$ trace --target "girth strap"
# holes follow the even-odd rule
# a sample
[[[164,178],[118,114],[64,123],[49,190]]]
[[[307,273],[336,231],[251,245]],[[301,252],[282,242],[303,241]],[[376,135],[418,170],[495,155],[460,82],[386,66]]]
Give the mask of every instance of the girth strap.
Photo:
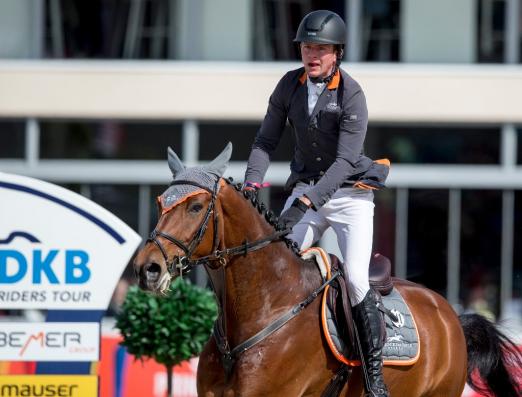
[[[214,324],[214,335],[219,350],[222,355],[222,361],[226,376],[228,378],[239,355],[243,353],[282,327],[289,321],[296,316],[311,303],[315,300],[320,293],[338,277],[342,274],[336,271],[329,280],[325,281],[320,287],[315,290],[305,299],[295,305],[283,315],[253,336],[241,343],[231,350],[230,349],[228,341],[221,333],[216,320]]]
[[[352,373],[352,368],[348,366],[343,364],[337,372],[335,373],[327,387],[320,396],[323,397],[338,397],[344,386],[348,381]]]

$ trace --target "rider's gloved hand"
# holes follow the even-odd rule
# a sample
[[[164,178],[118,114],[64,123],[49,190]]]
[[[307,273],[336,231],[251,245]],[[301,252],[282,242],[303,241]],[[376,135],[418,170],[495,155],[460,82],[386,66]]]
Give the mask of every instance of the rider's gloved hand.
[[[291,229],[302,219],[309,207],[304,201],[299,198],[296,198],[291,205],[287,210],[283,212],[279,218],[279,224],[286,229]]]

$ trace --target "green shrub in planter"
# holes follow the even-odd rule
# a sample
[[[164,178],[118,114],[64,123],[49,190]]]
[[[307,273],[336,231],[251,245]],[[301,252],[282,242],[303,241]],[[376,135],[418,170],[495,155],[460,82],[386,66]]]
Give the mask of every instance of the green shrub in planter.
[[[217,307],[213,294],[208,290],[198,287],[178,277],[171,285],[166,296],[153,295],[143,291],[135,286],[130,288],[120,311],[116,317],[116,326],[123,337],[122,345],[126,347],[128,352],[138,359],[152,358],[159,363],[166,366],[168,382],[168,396],[172,395],[172,368],[176,365],[195,356],[199,355],[210,336],[214,322],[217,316]]]

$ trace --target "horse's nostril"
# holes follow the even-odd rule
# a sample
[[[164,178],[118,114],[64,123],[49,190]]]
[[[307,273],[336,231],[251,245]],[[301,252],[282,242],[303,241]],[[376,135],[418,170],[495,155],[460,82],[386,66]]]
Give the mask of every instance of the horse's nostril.
[[[145,274],[148,281],[150,281],[154,282],[158,280],[160,276],[161,272],[161,268],[159,264],[155,263],[151,263],[146,267],[145,272]]]

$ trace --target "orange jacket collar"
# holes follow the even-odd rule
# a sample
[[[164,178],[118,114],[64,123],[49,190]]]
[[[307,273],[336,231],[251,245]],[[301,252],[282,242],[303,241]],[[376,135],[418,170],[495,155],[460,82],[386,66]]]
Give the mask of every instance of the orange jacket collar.
[[[336,89],[339,87],[340,79],[340,73],[338,69],[328,85],[327,88],[331,90]],[[303,72],[299,79],[300,83],[303,84],[306,82],[307,76],[306,72]]]

